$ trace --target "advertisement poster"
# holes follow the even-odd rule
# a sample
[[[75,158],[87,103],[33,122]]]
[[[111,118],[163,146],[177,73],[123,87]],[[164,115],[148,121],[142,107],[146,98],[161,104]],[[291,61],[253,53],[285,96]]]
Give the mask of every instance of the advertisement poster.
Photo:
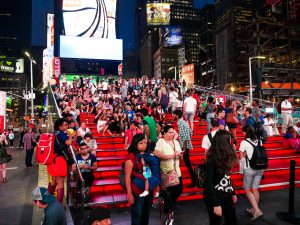
[[[0,91],[0,129],[2,132],[5,128],[5,124],[6,108],[6,92],[2,91]]]
[[[54,14],[52,14],[48,13],[47,16],[47,47],[53,46],[54,44]]]
[[[163,40],[163,46],[166,47],[174,46],[183,44],[183,42],[182,29],[179,27],[175,27],[169,26],[171,27],[164,27],[162,28]]]
[[[43,50],[43,84],[46,85],[50,79],[52,74],[52,67],[51,69],[52,64],[52,60],[54,56],[54,51],[53,46],[51,46]]]
[[[186,65],[182,67],[182,71],[181,73],[182,77],[182,81],[184,79],[186,82],[187,86],[192,87],[190,86],[194,85],[195,73],[194,68],[194,64],[188,64],[190,65]]]
[[[24,59],[20,58],[20,59],[13,58],[15,57],[0,56],[0,72],[15,73],[24,73]]]
[[[91,37],[98,38],[112,39],[116,39],[116,29],[115,25],[116,13],[116,8],[117,0],[63,0],[63,10],[64,32],[65,37],[66,36]]]
[[[148,3],[147,6],[147,24],[150,25],[169,25],[170,23],[170,13],[171,15],[170,5],[172,4],[168,3]]]
[[[52,60],[52,71],[51,75],[55,75],[56,77],[60,77],[59,76],[61,73],[61,63],[60,58],[56,57],[55,56]]]

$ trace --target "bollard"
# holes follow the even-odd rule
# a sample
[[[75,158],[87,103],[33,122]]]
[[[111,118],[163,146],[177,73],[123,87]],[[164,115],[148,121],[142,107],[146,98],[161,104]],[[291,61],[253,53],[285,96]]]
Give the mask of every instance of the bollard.
[[[290,163],[290,168],[289,195],[289,205],[288,212],[277,212],[276,215],[278,219],[292,223],[296,224],[300,224],[300,216],[299,214],[295,214],[294,210],[294,206],[295,188],[295,167],[296,163],[295,160],[291,160]]]

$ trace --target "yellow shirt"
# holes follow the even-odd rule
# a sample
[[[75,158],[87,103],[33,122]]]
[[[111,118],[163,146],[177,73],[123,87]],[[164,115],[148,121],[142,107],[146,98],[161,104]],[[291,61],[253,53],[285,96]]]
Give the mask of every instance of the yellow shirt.
[[[175,164],[176,170],[178,177],[181,177],[181,172],[179,164],[180,164],[180,159],[181,158],[177,157],[173,159],[163,160],[161,158],[160,168],[163,172],[167,172],[173,170],[174,168],[174,161],[175,159]],[[174,150],[171,145],[166,142],[163,138],[160,138],[157,142],[156,144],[155,151],[160,152],[166,155],[170,155],[174,154]],[[182,152],[179,142],[176,140],[174,140],[175,147],[175,151],[180,152]]]

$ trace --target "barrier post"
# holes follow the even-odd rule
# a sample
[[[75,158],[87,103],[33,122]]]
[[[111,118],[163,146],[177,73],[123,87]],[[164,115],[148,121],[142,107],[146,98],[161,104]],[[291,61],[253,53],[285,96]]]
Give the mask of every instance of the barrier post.
[[[278,219],[292,223],[299,224],[300,224],[300,216],[299,214],[295,214],[294,210],[294,206],[295,188],[295,168],[296,162],[295,160],[291,160],[290,163],[290,168],[289,195],[289,205],[288,212],[277,212],[276,215]]]

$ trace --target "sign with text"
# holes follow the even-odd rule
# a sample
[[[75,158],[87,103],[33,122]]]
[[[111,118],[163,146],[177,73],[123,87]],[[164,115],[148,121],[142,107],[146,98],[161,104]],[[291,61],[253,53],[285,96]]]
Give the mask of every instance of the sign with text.
[[[52,75],[55,75],[57,77],[60,75],[61,71],[61,63],[60,58],[56,57],[55,56],[52,60]]]
[[[24,59],[17,59],[13,57],[1,56],[0,57],[0,72],[15,73],[24,73]]]
[[[0,91],[0,129],[2,132],[5,128],[5,124],[6,108],[6,102],[7,104],[6,97],[6,92],[2,91]]]
[[[191,86],[194,85],[195,73],[194,68],[194,64],[189,64],[184,66],[183,65],[181,73],[182,75],[182,80],[184,79],[186,82],[187,86]]]

